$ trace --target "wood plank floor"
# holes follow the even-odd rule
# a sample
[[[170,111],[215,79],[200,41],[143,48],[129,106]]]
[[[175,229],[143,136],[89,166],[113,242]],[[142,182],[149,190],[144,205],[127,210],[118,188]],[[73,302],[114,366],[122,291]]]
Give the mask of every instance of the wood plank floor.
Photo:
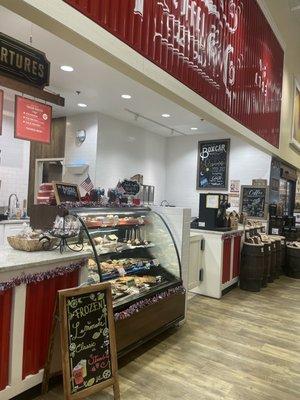
[[[126,365],[121,364],[120,372],[121,400],[240,400],[300,400],[300,280],[294,280],[283,276],[259,293],[244,292],[237,288],[218,300],[197,296],[190,299],[187,322],[184,326],[170,331],[144,346],[143,350],[131,355]],[[62,388],[58,385],[46,395],[38,398],[40,400],[54,400],[63,399]],[[101,393],[88,399],[107,400],[113,399],[111,390]]]

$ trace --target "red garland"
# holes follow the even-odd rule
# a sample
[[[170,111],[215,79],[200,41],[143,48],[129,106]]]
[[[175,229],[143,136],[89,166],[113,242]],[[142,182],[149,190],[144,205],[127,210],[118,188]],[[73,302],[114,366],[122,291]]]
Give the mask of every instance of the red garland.
[[[44,272],[32,274],[27,274],[23,273],[19,276],[13,278],[6,282],[0,282],[0,292],[13,288],[22,284],[28,284],[38,282],[49,279],[52,279],[58,276],[62,276],[73,272],[78,269],[82,268],[85,265],[86,261],[85,259],[79,262],[71,264],[67,266],[62,267],[58,267],[52,270]]]

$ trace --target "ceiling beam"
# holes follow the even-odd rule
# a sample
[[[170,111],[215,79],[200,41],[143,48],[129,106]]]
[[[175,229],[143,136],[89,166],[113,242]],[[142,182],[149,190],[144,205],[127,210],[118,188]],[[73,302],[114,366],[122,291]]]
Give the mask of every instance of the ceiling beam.
[[[13,79],[5,76],[0,75],[0,86],[2,86],[28,95],[45,101],[56,105],[64,107],[65,103],[65,99],[57,94],[51,93],[46,91],[30,85]]]

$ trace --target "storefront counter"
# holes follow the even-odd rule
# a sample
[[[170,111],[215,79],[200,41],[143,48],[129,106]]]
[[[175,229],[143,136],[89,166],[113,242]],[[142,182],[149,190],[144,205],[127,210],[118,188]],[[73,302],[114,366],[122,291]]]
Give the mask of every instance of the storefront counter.
[[[63,289],[76,286],[86,278],[87,268],[85,268],[86,262],[89,252],[76,253],[69,251],[62,254],[57,251],[34,252],[30,253],[18,251],[5,247],[0,247],[0,396],[1,400],[7,400],[42,382],[43,369],[47,355],[49,336],[57,291]]]
[[[218,299],[238,282],[240,267],[240,259],[242,239],[244,233],[243,229],[232,230],[227,232],[191,229],[190,232],[190,251],[189,274],[189,291],[194,293],[216,298]]]

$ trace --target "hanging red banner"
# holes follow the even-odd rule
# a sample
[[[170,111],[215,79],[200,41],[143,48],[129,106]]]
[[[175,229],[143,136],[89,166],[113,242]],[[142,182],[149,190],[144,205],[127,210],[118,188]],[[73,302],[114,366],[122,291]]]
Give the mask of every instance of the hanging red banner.
[[[46,104],[41,103],[30,99],[19,96],[15,96],[15,138],[32,141],[40,142],[49,144],[51,140],[52,107]]]
[[[3,117],[3,112],[4,98],[4,94],[3,90],[0,90],[0,135],[2,135],[2,131]]]
[[[283,67],[283,51],[266,18],[255,0],[107,0],[65,0],[65,1],[166,71],[217,107],[273,145],[279,147],[279,140]]]

